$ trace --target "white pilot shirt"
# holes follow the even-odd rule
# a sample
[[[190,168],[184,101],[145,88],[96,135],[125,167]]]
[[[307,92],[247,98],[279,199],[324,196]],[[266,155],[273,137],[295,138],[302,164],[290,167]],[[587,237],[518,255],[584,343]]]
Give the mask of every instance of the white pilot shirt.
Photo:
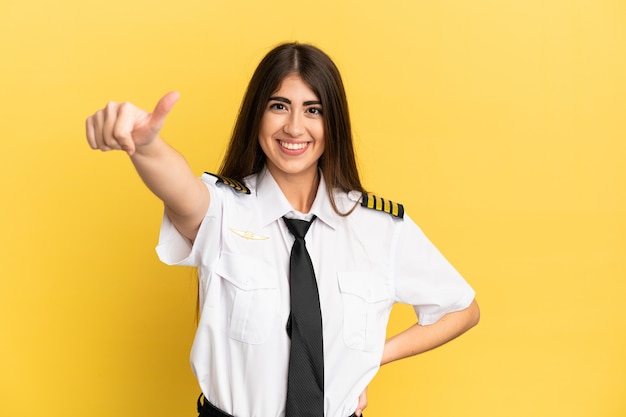
[[[289,254],[294,240],[281,216],[297,216],[270,173],[266,169],[244,180],[252,194],[246,194],[216,181],[216,177],[206,174],[201,177],[211,194],[210,206],[193,244],[176,230],[165,215],[156,252],[165,264],[197,266],[200,280],[200,319],[191,353],[192,369],[206,398],[222,410],[237,417],[284,417],[290,340],[285,329],[290,309],[289,294]],[[421,325],[432,324],[447,313],[468,308],[474,297],[474,291],[432,244],[406,214],[402,220],[387,213],[358,205],[351,215],[342,217],[333,210],[322,178],[310,213],[317,216],[305,238],[317,279],[322,313],[325,376],[324,405],[325,417],[348,417],[355,411],[359,396],[377,372],[383,351],[389,314],[393,304],[397,302],[413,305]],[[360,193],[335,192],[338,208],[344,213],[360,201]]]

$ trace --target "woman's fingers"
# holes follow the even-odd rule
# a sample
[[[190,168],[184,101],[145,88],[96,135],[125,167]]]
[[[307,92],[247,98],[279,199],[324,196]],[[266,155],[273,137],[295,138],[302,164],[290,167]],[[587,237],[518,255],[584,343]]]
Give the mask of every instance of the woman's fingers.
[[[147,141],[141,133],[140,128],[136,133],[136,129],[147,119],[148,113],[139,109],[130,103],[123,103],[118,106],[115,123],[113,127],[113,135],[119,147],[130,155],[134,154],[137,144],[142,144]]]
[[[93,149],[99,149],[103,151],[116,150],[123,150],[132,155],[137,147],[151,143],[157,136],[164,124],[167,116],[179,98],[179,92],[170,92],[163,96],[156,105],[152,115],[128,102],[124,103],[109,102],[105,107],[97,112],[86,120],[86,135],[89,146]]]
[[[158,133],[162,128],[164,124],[166,118],[169,113],[180,97],[179,93],[174,91],[166,94],[162,97],[156,105],[150,117],[150,128],[154,131],[152,132]]]
[[[93,149],[98,149],[97,143],[95,138],[95,134],[94,119],[93,121],[94,116],[92,116],[86,119],[86,135],[89,146]]]
[[[118,114],[119,104],[115,102],[109,102],[106,106],[103,112],[104,116],[102,132],[102,140],[103,144],[106,149],[102,150],[109,150],[114,149],[116,150],[121,149],[118,142],[118,139],[114,133],[116,126],[118,122]]]
[[[367,388],[365,388],[365,389],[361,394],[359,397],[357,408],[355,411],[355,415],[359,417],[361,416],[363,411],[367,406]]]

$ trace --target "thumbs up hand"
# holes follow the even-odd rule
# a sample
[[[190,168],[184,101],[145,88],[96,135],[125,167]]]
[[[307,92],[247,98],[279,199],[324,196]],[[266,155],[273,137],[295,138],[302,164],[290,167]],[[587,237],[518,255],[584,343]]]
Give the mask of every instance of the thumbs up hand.
[[[86,120],[86,134],[88,143],[92,149],[99,149],[103,151],[118,150],[125,150],[130,156],[136,152],[137,148],[151,144],[157,137],[165,122],[167,116],[179,98],[179,93],[171,92],[163,96],[156,105],[151,114],[127,102],[123,103],[109,102],[106,107],[98,111]]]

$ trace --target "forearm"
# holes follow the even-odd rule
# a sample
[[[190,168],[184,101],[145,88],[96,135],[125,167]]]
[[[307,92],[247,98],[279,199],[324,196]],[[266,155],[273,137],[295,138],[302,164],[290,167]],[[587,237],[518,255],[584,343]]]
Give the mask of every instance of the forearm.
[[[442,345],[464,333],[478,323],[480,314],[477,302],[475,300],[465,309],[460,311],[447,314],[435,323],[430,325],[423,326],[418,324],[413,325],[404,331],[388,339],[385,344],[381,365],[404,358],[428,351]]]
[[[208,207],[209,201],[209,192],[202,182],[193,172],[183,156],[158,137],[152,143],[137,148],[131,159],[139,175],[148,188],[163,202],[167,214],[182,234],[192,239],[194,238],[198,227]]]
[[[171,92],[164,95],[157,103],[151,114],[127,102],[123,103],[109,102],[105,107],[86,119],[86,137],[91,148],[104,151],[123,150],[128,153],[139,175],[150,190],[163,201],[166,213],[178,230],[189,239],[194,240],[203,217],[209,205],[209,192],[200,179],[196,177],[183,157],[160,138],[159,134],[170,111],[179,98],[178,92]]]

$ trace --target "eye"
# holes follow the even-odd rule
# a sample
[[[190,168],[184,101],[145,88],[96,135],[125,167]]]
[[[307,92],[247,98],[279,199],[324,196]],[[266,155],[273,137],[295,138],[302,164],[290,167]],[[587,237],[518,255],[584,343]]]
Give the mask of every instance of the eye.
[[[277,110],[279,111],[286,110],[286,106],[282,103],[278,102],[273,102],[275,103],[270,103],[269,109],[272,110]]]
[[[320,117],[323,113],[322,109],[319,107],[311,107],[306,110],[307,112],[313,115],[320,115]]]

